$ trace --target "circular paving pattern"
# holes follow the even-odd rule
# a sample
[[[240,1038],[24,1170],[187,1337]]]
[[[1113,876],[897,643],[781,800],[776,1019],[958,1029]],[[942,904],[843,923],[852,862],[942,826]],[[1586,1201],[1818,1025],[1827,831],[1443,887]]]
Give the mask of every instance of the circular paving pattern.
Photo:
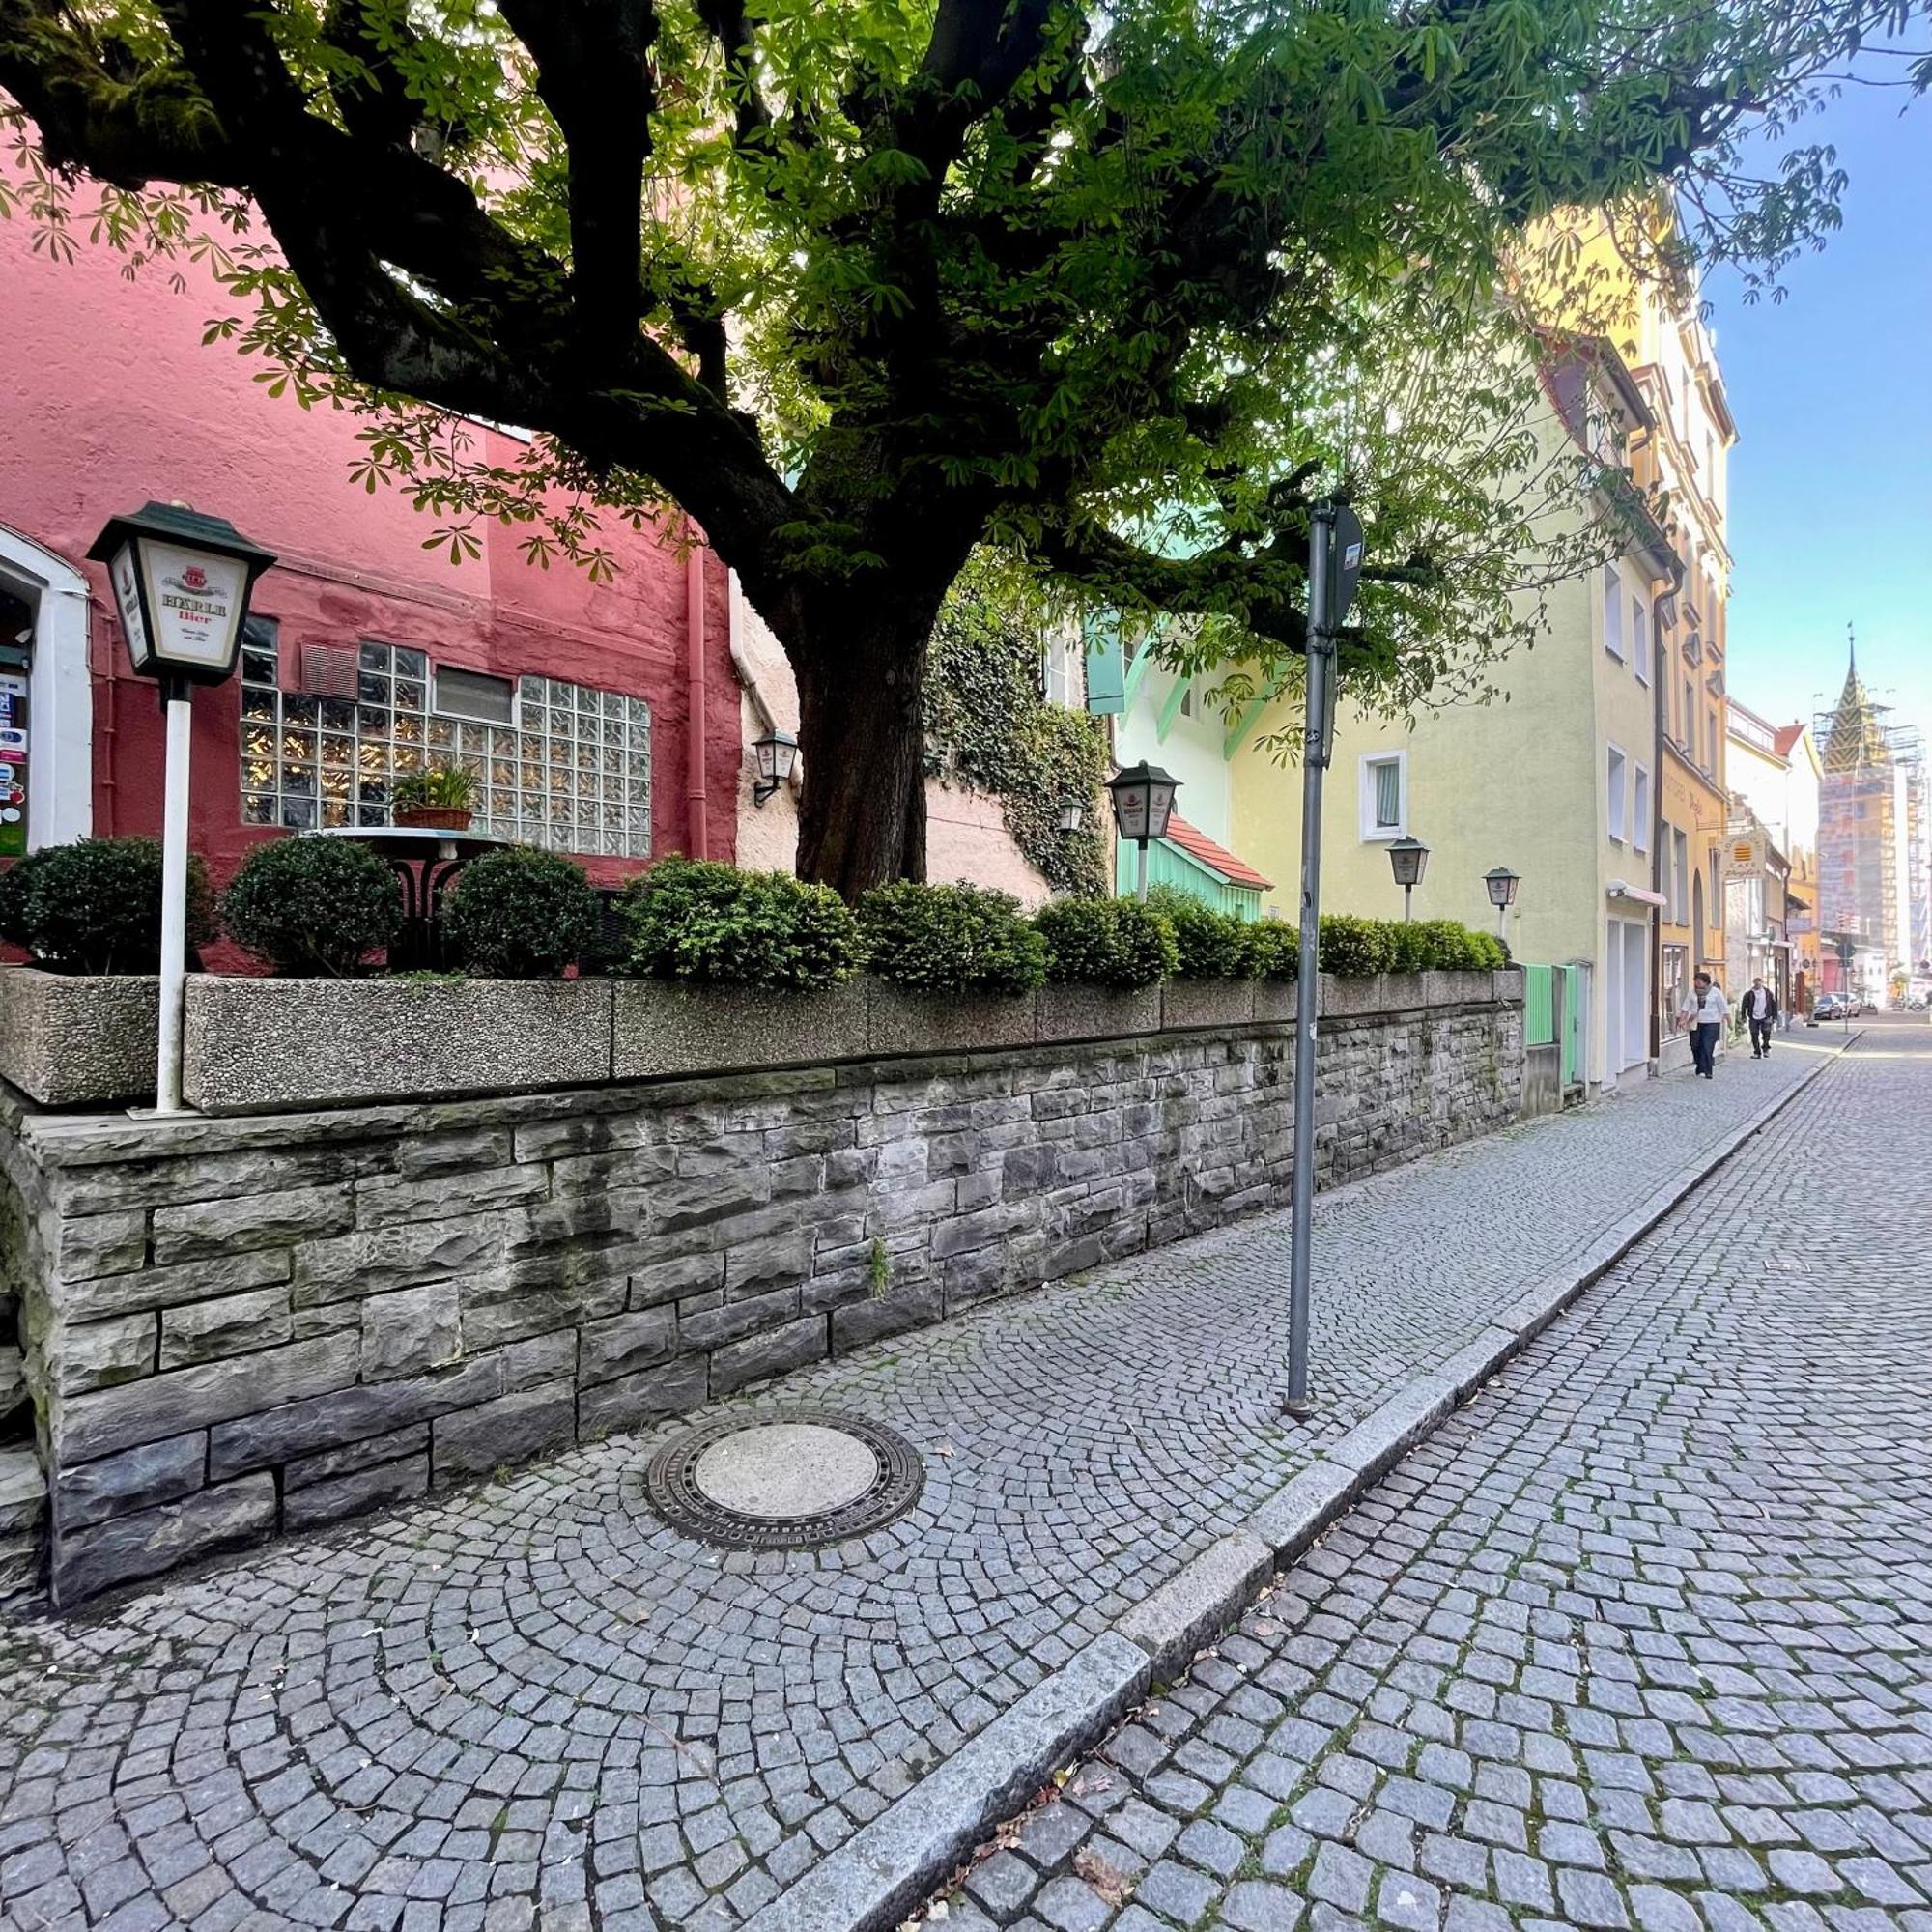
[[[911,1442],[875,1421],[833,1410],[781,1410],[753,1420],[737,1417],[695,1429],[676,1437],[653,1458],[645,1474],[645,1493],[652,1509],[675,1529],[713,1545],[741,1549],[814,1548],[863,1536],[900,1518],[916,1504],[924,1487],[924,1466]]]

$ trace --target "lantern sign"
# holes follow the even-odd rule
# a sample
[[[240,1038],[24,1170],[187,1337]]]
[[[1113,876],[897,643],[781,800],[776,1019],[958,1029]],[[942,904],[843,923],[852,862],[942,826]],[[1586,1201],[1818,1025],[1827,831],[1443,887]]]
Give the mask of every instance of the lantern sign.
[[[106,564],[132,668],[139,675],[193,683],[220,683],[232,673],[252,584],[275,558],[241,535],[229,522],[177,506],[151,501],[136,514],[111,519],[87,554]]]

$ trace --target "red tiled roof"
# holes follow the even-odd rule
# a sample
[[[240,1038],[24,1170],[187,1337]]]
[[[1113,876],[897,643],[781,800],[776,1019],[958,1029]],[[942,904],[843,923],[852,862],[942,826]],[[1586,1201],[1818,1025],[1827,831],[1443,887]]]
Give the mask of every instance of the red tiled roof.
[[[1167,839],[1233,885],[1264,891],[1272,890],[1272,883],[1178,814],[1171,813],[1167,830]]]
[[[1787,756],[1805,727],[1803,722],[1776,728],[1775,735],[1775,748],[1778,756]]]

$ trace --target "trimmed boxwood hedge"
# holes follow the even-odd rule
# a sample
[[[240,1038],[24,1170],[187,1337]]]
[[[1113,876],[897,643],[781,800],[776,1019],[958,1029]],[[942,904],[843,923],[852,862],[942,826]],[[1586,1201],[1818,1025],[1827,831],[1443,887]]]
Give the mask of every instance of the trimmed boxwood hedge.
[[[693,861],[671,854],[631,883],[620,896],[617,907],[630,934],[630,965],[633,972],[661,979],[791,991],[820,990],[851,976],[860,962],[859,935],[852,912],[832,888],[805,883],[786,873],[747,871],[720,862]]]
[[[910,992],[931,995],[1015,995],[1036,989],[1046,980],[1047,944],[1010,895],[966,884],[935,885],[906,882],[873,889],[859,898],[857,913],[866,961],[872,974]]]
[[[371,953],[391,944],[403,924],[402,885],[393,870],[369,847],[349,839],[308,834],[258,844],[243,860],[221,901],[222,920],[231,938],[288,977],[349,978],[358,973]]]
[[[1070,897],[1052,900],[1036,914],[1034,923],[1046,947],[1046,972],[1049,982],[1096,984],[1122,991],[1139,990],[1156,984],[1179,970],[1179,953],[1172,925],[1160,912],[1131,900],[1115,897]]]
[[[0,938],[23,947],[43,966],[78,975],[154,974],[158,963],[163,852],[158,841],[141,837],[86,838],[67,846],[43,848],[16,860],[0,880]],[[189,949],[209,943],[219,929],[206,865],[197,855],[188,860],[185,936]]]
[[[595,950],[601,937],[602,904],[582,867],[559,854],[526,845],[485,853],[463,868],[442,912],[443,929],[466,970],[482,977],[507,979],[555,979]]]

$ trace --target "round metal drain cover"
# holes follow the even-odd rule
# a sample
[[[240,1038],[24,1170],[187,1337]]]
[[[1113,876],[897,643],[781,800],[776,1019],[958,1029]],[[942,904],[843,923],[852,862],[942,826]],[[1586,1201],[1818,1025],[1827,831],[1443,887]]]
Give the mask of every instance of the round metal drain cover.
[[[896,1433],[866,1418],[827,1410],[786,1410],[707,1424],[673,1439],[651,1460],[645,1474],[646,1498],[662,1520],[687,1535],[724,1548],[756,1549],[811,1548],[862,1536],[897,1519],[913,1506],[923,1489],[924,1469],[915,1447]]]

